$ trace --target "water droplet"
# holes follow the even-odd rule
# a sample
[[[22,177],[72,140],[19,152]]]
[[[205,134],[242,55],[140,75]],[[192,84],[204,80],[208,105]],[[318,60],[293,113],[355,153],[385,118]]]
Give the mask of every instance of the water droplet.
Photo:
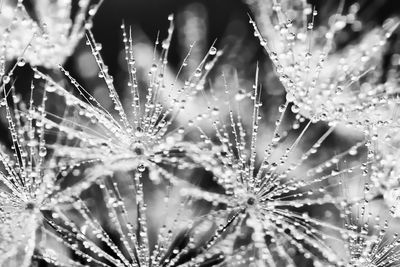
[[[218,116],[219,114],[219,109],[216,107],[213,108],[211,113],[213,114],[211,115]]]
[[[47,85],[49,86],[46,86],[45,90],[48,92],[55,92],[56,90],[55,86],[51,85]]]
[[[236,94],[235,96],[235,100],[238,101],[243,100],[246,96],[246,91],[244,89],[240,89]]]
[[[96,12],[96,8],[92,8],[90,9],[89,9],[88,13],[90,16],[94,16]]]
[[[138,171],[142,173],[143,172],[144,172],[146,168],[144,164],[139,164],[137,168]]]
[[[6,75],[4,75],[3,78],[3,82],[4,84],[8,84],[10,81],[10,76]]]
[[[340,30],[344,28],[346,25],[346,24],[345,20],[341,19],[339,19],[335,22],[334,26],[336,30]]]
[[[138,137],[142,137],[143,135],[143,131],[141,127],[137,127],[135,132],[135,136]]]
[[[284,112],[286,108],[286,105],[285,104],[281,104],[278,109],[280,113]]]
[[[291,111],[294,113],[298,113],[300,110],[299,106],[298,106],[294,104],[291,106]]]
[[[338,86],[335,91],[336,95],[337,93],[338,95],[343,93],[343,87],[339,86]]]
[[[210,56],[211,55],[215,55],[217,53],[217,49],[215,47],[211,47],[209,51]]]
[[[21,67],[25,65],[26,63],[25,59],[23,58],[19,58],[17,64],[20,68]]]
[[[200,77],[202,72],[200,68],[197,68],[194,75],[196,77]]]
[[[46,156],[47,152],[47,151],[46,147],[41,147],[39,151],[39,156],[42,157]]]

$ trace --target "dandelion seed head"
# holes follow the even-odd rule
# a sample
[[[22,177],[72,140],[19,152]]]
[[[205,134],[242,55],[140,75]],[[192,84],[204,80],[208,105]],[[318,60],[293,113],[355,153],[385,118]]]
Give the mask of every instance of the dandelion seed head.
[[[131,99],[130,105],[123,105],[114,86],[113,77],[108,74],[108,68],[104,63],[100,53],[102,46],[94,41],[92,33],[88,32],[88,39],[87,43],[100,69],[100,75],[105,81],[110,99],[113,104],[113,110],[107,110],[76,81],[66,69],[60,68],[79,93],[79,98],[73,95],[46,75],[35,69],[36,74],[41,80],[46,81],[45,88],[46,92],[55,94],[64,98],[67,107],[64,117],[64,122],[60,124],[56,123],[57,116],[49,114],[44,122],[47,127],[60,131],[66,137],[64,141],[54,145],[56,154],[60,159],[77,160],[98,160],[102,162],[102,166],[115,171],[136,169],[142,173],[147,169],[152,170],[159,164],[179,165],[183,168],[191,163],[185,163],[184,155],[189,144],[184,141],[185,129],[176,121],[180,113],[185,113],[186,99],[196,92],[195,88],[202,83],[206,74],[205,65],[210,54],[206,55],[198,67],[186,81],[181,89],[174,84],[168,85],[164,75],[168,64],[167,57],[174,24],[172,19],[168,32],[168,36],[162,43],[162,50],[160,56],[156,56],[159,40],[155,42],[153,61],[148,76],[148,82],[145,95],[139,88],[134,54],[132,32],[123,24],[121,28],[123,33],[123,40],[128,70],[128,87]],[[217,114],[218,110],[214,108],[212,113]],[[186,68],[183,65],[180,71]],[[70,145],[71,143],[80,145]]]
[[[2,48],[3,55],[7,60],[18,59],[18,65],[23,67],[27,61],[33,65],[37,65],[49,68],[55,68],[59,64],[63,64],[66,59],[73,54],[75,47],[84,35],[85,28],[90,26],[91,20],[100,5],[97,3],[92,4],[90,0],[80,0],[78,4],[79,9],[74,17],[71,19],[72,1],[53,1],[43,0],[35,1],[33,5],[32,16],[26,9],[22,1],[18,0],[16,5],[7,0],[3,5],[0,17],[2,24],[0,31],[3,37],[0,44]]]
[[[221,83],[210,82],[210,90],[204,91],[207,76],[222,53],[213,43],[207,52],[203,44],[197,49],[189,39],[205,34],[204,10],[193,6],[178,16],[186,21],[184,37],[188,50],[174,78],[167,58],[173,41],[174,15],[168,16],[169,28],[163,41],[158,33],[152,49],[139,42],[139,56],[135,49],[135,33],[123,23],[121,27],[127,81],[122,83],[129,93],[122,96],[116,86],[121,84],[102,58],[102,44],[96,42],[90,28],[98,6],[87,0],[76,2],[77,15],[71,18],[73,6],[70,0],[55,1],[39,0],[29,15],[21,0],[14,7],[7,1],[0,18],[6,22],[0,30],[4,38],[0,43],[0,84],[4,97],[0,98],[0,108],[9,127],[11,148],[0,147],[0,265],[25,267],[41,260],[52,266],[97,266],[106,267],[183,266],[302,266],[304,262],[317,266],[387,267],[399,265],[399,235],[392,232],[393,218],[399,216],[399,188],[397,160],[398,57],[393,56],[387,70],[382,66],[388,40],[399,24],[398,19],[389,19],[382,25],[361,36],[360,40],[340,49],[335,40],[344,30],[360,31],[363,26],[356,16],[360,6],[339,4],[339,10],[331,16],[319,19],[320,11],[303,1],[247,1],[254,6],[257,23],[250,19],[257,38],[268,54],[287,93],[286,101],[278,107],[278,118],[269,125],[264,116],[265,101],[258,64],[252,90],[248,91],[237,84],[232,91],[230,74],[221,74]],[[86,44],[99,68],[85,77],[98,74],[104,85],[93,90],[84,88],[61,64],[70,54],[86,29]],[[325,149],[339,123],[363,131],[365,138],[353,142],[344,149]],[[27,105],[16,92],[14,71],[31,64],[34,75]],[[51,68],[57,65],[66,79],[65,83],[55,80],[36,65]],[[59,114],[44,105],[52,96],[64,110]],[[9,74],[5,72],[6,61],[17,59]],[[149,65],[142,79],[141,56]],[[222,95],[213,91],[218,84],[223,86]],[[320,136],[309,136],[315,129],[322,132]],[[187,27],[191,25],[198,27],[192,33]],[[103,103],[99,97],[105,95],[109,99]],[[382,197],[389,210],[382,209]],[[322,119],[329,125],[315,124]],[[43,96],[38,105],[36,94]]]
[[[62,256],[56,250],[51,253],[45,253],[36,257],[50,263],[54,262],[58,264],[77,263],[76,258],[80,258],[80,262],[89,264],[93,262],[100,266],[162,266],[186,266],[206,264],[214,261],[218,262],[219,250],[208,250],[205,246],[217,220],[210,220],[205,216],[196,216],[194,209],[188,209],[190,201],[173,193],[177,188],[169,187],[169,193],[155,196],[159,200],[155,206],[145,195],[149,192],[143,182],[144,173],[132,171],[133,179],[105,179],[97,183],[99,191],[95,194],[102,194],[104,203],[98,203],[94,206],[90,206],[90,199],[76,197],[73,207],[75,216],[71,216],[68,210],[58,210],[59,216],[65,219],[61,222],[50,222],[56,231],[44,230],[49,239],[56,239],[64,246],[72,251],[75,256],[74,259]],[[106,215],[113,231],[102,224],[95,207],[99,205],[105,205]],[[119,242],[111,238],[111,233],[117,234]],[[147,212],[149,207],[159,212],[153,213]],[[62,235],[68,235],[69,239],[63,239]],[[133,200],[129,197],[134,192]]]
[[[388,214],[387,219],[383,219],[378,215],[372,215],[372,202],[365,201],[356,204],[354,208],[358,211],[354,213],[348,213],[345,225],[347,229],[352,229],[356,231],[357,234],[349,235],[345,246],[347,257],[345,260],[346,264],[342,263],[343,266],[394,266],[399,263],[399,259],[397,255],[400,249],[398,236],[397,232],[392,235],[389,234],[389,226],[393,221],[392,219],[393,213]]]
[[[322,143],[333,130],[332,126],[310,149],[291,162],[287,161],[290,157],[294,157],[294,150],[313,122],[303,120],[303,127],[300,134],[286,145],[283,141],[287,133],[281,129],[284,114],[289,112],[287,102],[279,108],[280,116],[270,142],[266,146],[264,154],[257,155],[257,138],[259,129],[260,111],[258,82],[257,77],[251,99],[255,102],[253,106],[252,129],[248,135],[242,133],[243,125],[240,116],[235,118],[231,109],[229,120],[230,128],[221,121],[213,121],[213,116],[208,118],[214,126],[215,134],[214,141],[201,130],[202,139],[206,147],[210,146],[210,151],[215,154],[216,162],[202,157],[203,164],[209,163],[208,169],[213,173],[216,182],[224,188],[225,193],[214,193],[192,188],[186,189],[181,194],[205,200],[211,203],[215,207],[222,207],[223,212],[227,218],[227,223],[219,238],[224,246],[229,246],[233,249],[225,255],[226,262],[243,261],[244,265],[249,257],[248,253],[252,250],[256,261],[267,263],[272,265],[278,262],[294,266],[293,257],[296,253],[302,254],[305,258],[310,259],[315,263],[322,262],[335,263],[339,258],[330,246],[323,245],[321,241],[352,234],[353,230],[342,229],[338,226],[331,225],[320,218],[315,218],[307,212],[299,212],[302,208],[328,204],[339,205],[345,205],[352,200],[333,195],[325,183],[339,185],[341,175],[346,175],[357,169],[365,169],[365,166],[350,168],[340,172],[332,171],[331,174],[324,175],[327,169],[340,162],[341,158],[357,147],[348,150],[324,162],[319,166],[309,169],[307,176],[311,180],[296,179],[296,175],[303,175],[302,172],[293,172],[305,163],[310,156],[318,151]],[[248,249],[239,250],[234,248],[236,238],[234,232],[252,231]],[[279,246],[291,247],[294,252],[282,251]],[[221,237],[232,235],[229,243]],[[278,146],[289,146],[280,150]],[[336,232],[333,235],[326,233],[330,231]],[[214,246],[220,246],[216,240]],[[298,110],[295,106],[294,112]]]
[[[37,240],[36,232],[42,224],[43,212],[51,212],[56,204],[68,200],[69,196],[57,193],[62,190],[57,183],[61,166],[55,164],[46,146],[44,125],[42,121],[44,117],[44,107],[47,97],[43,96],[35,114],[34,100],[32,90],[28,105],[21,101],[21,97],[17,95],[13,83],[10,87],[2,85],[4,95],[0,112],[5,112],[12,143],[10,150],[4,146],[0,147],[0,194],[1,198],[0,207],[0,255],[0,264],[7,266],[30,266],[32,257]]]
[[[387,20],[383,27],[379,27],[366,34],[361,41],[337,51],[334,38],[344,27],[358,25],[357,14],[357,3],[341,13],[344,6],[339,6],[339,12],[332,15],[328,21],[328,25],[316,26],[314,20],[318,16],[317,11],[308,4],[302,1],[283,1],[278,9],[274,9],[273,1],[249,1],[256,14],[257,25],[251,20],[254,27],[256,36],[269,55],[276,68],[277,73],[287,93],[287,101],[293,101],[298,107],[298,111],[306,117],[316,120],[331,121],[362,129],[372,127],[379,127],[391,123],[396,126],[398,118],[393,121],[391,115],[398,101],[392,96],[396,94],[399,82],[399,76],[392,76],[385,82],[380,81],[385,72],[381,67],[386,42],[398,25],[397,19],[392,18]]]

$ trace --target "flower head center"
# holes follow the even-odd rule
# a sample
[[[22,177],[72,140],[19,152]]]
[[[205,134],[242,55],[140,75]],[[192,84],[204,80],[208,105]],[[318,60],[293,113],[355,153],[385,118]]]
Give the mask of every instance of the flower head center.
[[[247,202],[247,205],[252,206],[256,203],[256,199],[255,198],[251,196],[252,197],[248,197],[246,204]]]
[[[140,156],[145,154],[145,147],[142,142],[138,141],[133,142],[130,146],[130,150],[136,155]]]
[[[35,203],[31,202],[27,202],[25,206],[25,210],[29,211],[33,211],[36,207]]]

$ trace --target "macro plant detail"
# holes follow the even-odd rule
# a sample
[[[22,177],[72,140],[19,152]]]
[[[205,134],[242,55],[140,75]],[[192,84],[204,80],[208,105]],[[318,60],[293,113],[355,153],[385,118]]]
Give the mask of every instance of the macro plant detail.
[[[372,230],[376,232],[376,236],[358,238],[360,237],[348,236],[348,242],[345,247],[346,253],[348,257],[341,262],[340,264],[345,266],[346,264],[352,266],[396,266],[399,259],[399,245],[400,245],[397,232],[391,238],[387,233],[391,219],[391,214],[388,219],[383,220],[378,216],[374,218],[368,209],[370,204],[366,202],[355,208],[358,210],[358,215],[354,218],[348,217],[346,221],[346,228],[355,230],[361,233],[367,233]],[[370,219],[376,222],[373,228],[369,224]]]
[[[60,183],[66,175],[70,166],[58,164],[50,158],[51,150],[47,149],[45,140],[44,111],[47,97],[44,95],[38,108],[39,116],[34,117],[34,111],[33,88],[31,88],[31,96],[28,107],[23,103],[12,85],[9,89],[3,84],[4,97],[1,103],[1,108],[5,111],[12,142],[11,149],[2,145],[0,158],[1,164],[0,178],[2,187],[0,192],[2,200],[0,207],[0,214],[1,222],[0,231],[1,235],[0,244],[1,255],[0,262],[1,266],[30,266],[31,260],[37,240],[36,231],[44,222],[43,212],[51,213],[60,203],[69,202],[69,194],[60,193],[62,189]]]
[[[102,164],[99,175],[106,169],[112,171],[124,169],[128,171],[136,169],[140,172],[144,172],[147,167],[155,180],[159,174],[169,179],[175,176],[164,171],[157,173],[158,165],[176,165],[180,168],[191,167],[190,161],[185,162],[185,154],[196,153],[198,152],[185,150],[193,145],[183,141],[184,127],[176,125],[175,121],[179,113],[184,112],[186,100],[190,95],[196,93],[196,87],[200,87],[206,71],[205,64],[207,57],[216,55],[213,47],[196,70],[184,84],[183,88],[176,87],[172,84],[168,84],[164,79],[164,73],[168,63],[167,59],[170,42],[173,31],[173,16],[171,15],[167,38],[161,43],[162,51],[159,58],[154,58],[149,74],[147,93],[143,96],[138,87],[133,47],[132,33],[126,30],[125,25],[121,25],[125,50],[125,59],[128,66],[129,77],[128,86],[130,90],[131,103],[125,109],[113,84],[113,77],[108,74],[107,68],[100,54],[100,44],[95,43],[89,31],[87,43],[90,47],[100,70],[99,74],[104,80],[108,89],[108,94],[114,105],[114,111],[108,111],[82,87],[75,80],[66,70],[62,70],[83,99],[74,96],[48,76],[36,69],[33,70],[44,82],[45,91],[49,94],[56,94],[64,98],[67,108],[64,115],[65,121],[58,124],[54,121],[60,118],[50,113],[44,123],[47,127],[56,129],[65,136],[65,142],[54,144],[55,156],[69,160],[70,162],[86,160],[98,161]],[[162,97],[171,98],[164,102],[174,103],[174,106],[168,107],[162,104]],[[177,91],[174,98],[170,95],[172,91]],[[185,61],[180,68],[185,69]],[[155,50],[159,43],[157,39]],[[95,172],[99,169],[95,168]]]
[[[394,194],[398,187],[397,156],[396,157],[398,117],[397,113],[399,80],[398,69],[399,64],[397,54],[392,54],[386,67],[384,61],[389,46],[388,41],[399,26],[398,18],[389,18],[381,26],[361,35],[360,40],[340,49],[334,39],[349,28],[354,31],[361,31],[362,23],[357,17],[360,6],[358,2],[345,8],[344,1],[340,3],[337,10],[327,21],[323,20],[317,24],[318,11],[305,1],[249,1],[255,11],[259,24],[255,23],[252,19],[250,21],[261,44],[268,53],[287,92],[286,98],[295,103],[301,114],[315,121],[321,120],[358,129],[365,134],[370,151],[376,158],[373,168],[374,172],[372,179],[383,195]]]
[[[276,124],[271,140],[265,147],[264,154],[258,156],[256,148],[260,120],[262,119],[260,112],[261,105],[257,69],[255,85],[250,97],[254,103],[253,118],[249,136],[246,134],[240,114],[235,118],[234,111],[230,109],[229,126],[218,120],[212,122],[216,137],[208,137],[202,130],[203,147],[209,147],[209,153],[214,153],[213,160],[207,164],[209,171],[213,172],[215,181],[225,189],[223,194],[201,191],[197,189],[187,188],[182,189],[183,194],[210,201],[216,208],[225,207],[222,212],[226,214],[231,228],[239,228],[233,232],[240,232],[242,228],[252,228],[251,243],[246,249],[238,251],[234,249],[230,252],[236,255],[235,260],[247,265],[249,260],[246,256],[249,251],[255,251],[252,260],[257,262],[257,266],[266,266],[295,265],[293,258],[295,251],[314,261],[314,264],[329,264],[339,259],[330,246],[325,244],[322,240],[342,238],[349,235],[359,235],[350,229],[344,229],[318,218],[314,218],[307,213],[299,211],[304,207],[337,205],[339,207],[360,201],[360,198],[346,198],[340,195],[334,195],[334,188],[341,188],[343,176],[350,176],[354,172],[366,171],[367,162],[337,171],[332,168],[330,162],[340,163],[345,155],[357,152],[359,145],[354,146],[338,155],[332,157],[313,168],[307,168],[307,160],[314,154],[318,153],[321,145],[332,132],[333,127],[329,128],[309,149],[298,158],[292,155],[311,125],[311,121],[305,122],[304,118],[298,117],[294,123],[296,125],[301,121],[306,124],[298,135],[289,142],[285,141],[289,134],[288,130],[282,129],[288,103],[282,104],[279,108],[280,116]],[[296,169],[302,169],[302,176],[296,177]],[[287,251],[281,248],[292,246],[291,250]],[[329,228],[330,234],[325,233]],[[200,161],[207,161],[202,157]],[[230,245],[234,248],[234,242]]]
[[[339,52],[334,38],[346,27],[359,28],[361,23],[357,18],[357,13],[360,7],[358,3],[353,4],[345,11],[343,0],[336,11],[328,20],[327,25],[316,25],[318,11],[305,1],[252,1],[258,16],[260,28],[252,21],[261,44],[265,48],[274,64],[287,93],[288,100],[296,103],[304,116],[316,119],[343,123],[358,127],[381,127],[390,123],[397,126],[397,118],[392,116],[397,104],[396,94],[398,89],[398,76],[397,72],[398,62],[394,61],[389,70],[382,68],[383,61],[387,40],[398,27],[398,20],[394,18],[389,19],[378,29],[373,29],[364,35],[358,43],[352,44]],[[383,76],[386,82],[381,82]],[[364,117],[367,110],[368,117]]]
[[[89,0],[77,1],[77,3],[69,0],[57,1],[53,1],[45,0],[35,1],[28,6],[27,1],[18,0],[2,1],[0,20],[3,21],[0,30],[2,35],[1,48],[1,54],[3,61],[3,65],[5,60],[19,59],[19,64],[23,65],[26,61],[33,65],[42,66],[49,69],[56,68],[58,64],[62,64],[73,53],[76,46],[80,40],[84,35],[85,29],[91,27],[92,18],[95,14],[101,2],[93,3]],[[79,7],[72,17],[72,9],[75,4]]]
[[[389,12],[375,24],[366,22],[365,11],[372,4],[360,1],[329,3],[302,0],[230,1],[232,9],[240,2],[230,18],[223,18],[220,3],[196,1],[167,8],[154,8],[153,1],[139,4],[134,1],[49,0],[33,1],[0,1],[0,88],[0,126],[2,143],[0,150],[0,266],[32,266],[173,267],[310,266],[383,267],[400,266],[398,224],[400,198],[398,149],[399,19],[395,12]],[[140,11],[141,4],[153,11],[151,16]]]

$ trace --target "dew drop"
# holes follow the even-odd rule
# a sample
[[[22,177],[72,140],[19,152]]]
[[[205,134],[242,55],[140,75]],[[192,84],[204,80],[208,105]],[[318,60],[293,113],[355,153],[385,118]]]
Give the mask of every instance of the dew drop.
[[[211,115],[218,116],[219,114],[219,109],[216,107],[213,108],[211,113],[213,114]]]
[[[298,113],[300,110],[299,106],[298,106],[294,104],[293,104],[291,108],[291,111],[294,113]]]
[[[25,59],[23,58],[19,58],[17,64],[20,68],[21,67],[25,65],[26,63]]]
[[[39,156],[42,157],[46,156],[47,152],[47,151],[46,147],[41,147],[39,151]]]
[[[246,91],[243,89],[241,89],[236,93],[235,98],[236,101],[240,101],[244,99],[246,96]]]
[[[48,92],[55,92],[56,90],[55,86],[51,85],[47,85],[49,86],[46,86],[45,90]]]
[[[144,164],[139,164],[137,168],[138,171],[142,173],[142,172],[146,171],[144,170],[146,169]]]
[[[211,55],[215,55],[217,53],[217,49],[215,47],[211,47],[209,51],[210,56]]]
[[[200,68],[197,68],[194,74],[194,76],[198,78],[199,77],[200,77],[202,72]]]
[[[286,108],[286,105],[285,104],[281,104],[278,109],[280,113],[284,112]]]
[[[3,82],[4,84],[8,84],[10,81],[10,76],[6,75],[4,75],[3,78]]]
[[[138,137],[142,137],[143,135],[143,131],[141,127],[137,127],[135,132],[135,136]]]
[[[343,93],[343,88],[340,86],[338,86],[335,91],[336,94],[338,95]]]

